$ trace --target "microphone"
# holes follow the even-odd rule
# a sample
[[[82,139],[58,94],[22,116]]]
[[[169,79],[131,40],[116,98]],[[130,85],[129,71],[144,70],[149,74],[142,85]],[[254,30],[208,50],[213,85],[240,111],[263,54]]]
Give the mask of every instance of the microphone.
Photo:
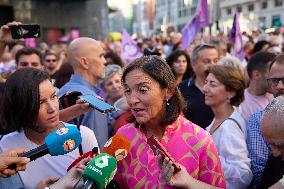
[[[130,143],[128,139],[124,136],[120,134],[117,134],[112,137],[107,141],[102,150],[102,152],[106,153],[116,158],[118,162],[125,158],[130,148]],[[93,157],[98,155],[98,148],[96,147],[95,146],[92,150],[84,154],[78,158],[68,167],[67,171],[68,171],[83,159],[89,157]]]
[[[104,146],[102,150],[102,152],[106,153],[114,157],[119,162],[121,162],[127,155],[129,151],[130,147],[130,142],[125,136],[120,134],[116,134],[107,141]]]
[[[67,172],[72,168],[83,159],[89,157],[93,158],[93,157],[98,155],[98,147],[94,147],[91,151],[87,152],[84,154],[80,156],[72,163],[70,165],[67,169]]]
[[[112,180],[116,172],[117,168],[117,162],[115,158],[105,153],[101,153],[90,161],[87,166],[83,173],[83,177],[84,183],[82,189],[104,189]]]
[[[49,154],[53,156],[63,155],[70,152],[74,150],[81,144],[82,140],[80,131],[74,126],[65,126],[51,132],[45,139],[45,143],[42,145],[27,152],[20,154],[19,157],[25,157],[30,158],[31,161],[33,161],[40,157],[45,156],[43,155]],[[8,167],[10,169],[15,169],[17,165],[13,164]]]

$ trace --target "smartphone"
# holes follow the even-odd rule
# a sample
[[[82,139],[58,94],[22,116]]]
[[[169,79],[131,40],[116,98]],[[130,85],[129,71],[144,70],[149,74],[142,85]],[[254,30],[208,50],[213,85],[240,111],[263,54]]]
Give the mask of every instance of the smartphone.
[[[99,111],[103,113],[107,113],[115,110],[115,107],[109,104],[95,96],[90,94],[85,94],[87,95],[82,95],[78,97],[91,105],[90,106]]]
[[[11,26],[11,34],[13,39],[30,38],[39,38],[40,36],[40,26],[36,24],[27,24],[25,25]]]
[[[70,92],[66,93],[59,97],[59,100],[61,105],[64,109],[73,105],[77,103],[76,102],[79,98],[80,95],[82,95],[82,93],[77,91],[72,91],[74,92]]]
[[[147,142],[153,151],[156,156],[160,154],[161,156],[162,154],[162,158],[168,157],[173,164],[174,170],[174,174],[180,171],[181,170],[180,166],[177,163],[172,157],[162,144],[161,144],[155,136],[150,136],[152,137],[148,138]]]

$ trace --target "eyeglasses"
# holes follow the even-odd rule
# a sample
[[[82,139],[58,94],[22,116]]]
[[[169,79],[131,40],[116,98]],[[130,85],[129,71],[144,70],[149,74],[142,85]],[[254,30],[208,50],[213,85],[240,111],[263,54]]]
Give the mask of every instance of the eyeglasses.
[[[54,59],[47,59],[44,61],[49,62],[56,62],[58,60]]]
[[[267,79],[268,84],[271,85],[277,86],[281,80],[282,84],[284,84],[284,77],[282,78],[271,78]]]

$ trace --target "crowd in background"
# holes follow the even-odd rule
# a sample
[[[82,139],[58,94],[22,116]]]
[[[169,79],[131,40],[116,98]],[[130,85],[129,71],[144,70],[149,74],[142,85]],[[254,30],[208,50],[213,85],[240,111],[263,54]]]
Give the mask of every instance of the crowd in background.
[[[186,49],[182,48],[181,33],[154,34],[149,37],[136,36],[134,39],[139,49],[145,56],[133,61],[121,59],[122,42],[109,39],[98,41],[88,38],[79,38],[69,42],[59,42],[53,45],[42,42],[36,47],[25,47],[21,41],[11,40],[9,26],[19,24],[15,22],[1,27],[0,34],[0,70],[1,74],[0,95],[1,108],[0,113],[0,130],[1,134],[0,147],[1,152],[15,149],[15,144],[28,143],[22,147],[30,149],[40,143],[55,126],[46,131],[37,130],[38,116],[43,114],[41,108],[29,107],[27,98],[42,95],[41,90],[42,82],[49,78],[52,83],[44,83],[43,88],[55,87],[53,91],[45,91],[45,95],[56,94],[59,98],[67,93],[74,91],[98,96],[116,108],[114,112],[103,114],[80,101],[68,107],[60,103],[49,112],[58,112],[58,119],[81,127],[84,141],[83,151],[87,152],[95,146],[102,147],[110,137],[118,132],[128,136],[133,142],[131,158],[140,152],[137,146],[144,144],[139,134],[140,130],[147,137],[151,132],[159,136],[159,132],[152,128],[154,118],[150,116],[146,124],[148,128],[143,127],[143,117],[147,108],[153,106],[151,110],[153,115],[165,119],[160,125],[170,125],[170,130],[163,128],[160,140],[167,138],[166,148],[182,167],[181,173],[175,176],[166,168],[171,167],[165,159],[162,167],[167,185],[172,186],[194,188],[198,186],[202,188],[209,187],[201,183],[230,189],[279,187],[284,188],[280,181],[284,174],[284,128],[283,121],[284,69],[284,28],[279,28],[270,34],[259,31],[244,32],[242,35],[245,57],[242,61],[233,55],[234,44],[230,43],[227,35],[221,32],[213,36],[199,34],[192,44]],[[7,187],[19,184],[27,188],[35,188],[41,180],[50,176],[62,176],[66,174],[66,166],[79,156],[79,152],[75,152],[66,158],[56,160],[67,164],[60,168],[50,156],[34,166],[36,170],[29,172],[22,172],[9,178],[0,180],[0,186]],[[133,166],[132,158],[124,161],[131,166],[126,168],[122,166],[117,169],[122,172],[115,177],[130,188],[139,188],[139,179],[145,179],[144,184],[151,186],[152,178],[155,183],[155,163],[146,165],[147,158],[140,154],[138,162],[145,170]],[[191,182],[191,186],[181,183],[184,177],[194,178],[197,183]],[[38,87],[32,90],[39,90],[39,94],[22,92],[32,85]],[[154,113],[158,107],[165,108],[165,117]],[[134,115],[137,131],[128,125]],[[184,160],[189,152],[194,156],[188,162]],[[136,82],[141,81],[152,83],[152,87]],[[153,171],[151,179],[144,171]],[[19,71],[27,68],[40,70],[40,74],[35,70]],[[171,140],[175,141],[178,147],[169,145]],[[146,174],[145,178],[138,178],[140,174]],[[140,173],[133,176],[134,169]],[[33,176],[35,179],[31,182],[28,178]],[[16,90],[25,84],[24,89]],[[171,74],[166,70],[169,66]],[[138,105],[141,99],[143,105]],[[32,112],[32,108],[39,113]],[[156,84],[161,87],[154,88]],[[177,128],[176,133],[171,133]],[[158,88],[162,93],[157,92]],[[44,169],[45,173],[40,172]]]

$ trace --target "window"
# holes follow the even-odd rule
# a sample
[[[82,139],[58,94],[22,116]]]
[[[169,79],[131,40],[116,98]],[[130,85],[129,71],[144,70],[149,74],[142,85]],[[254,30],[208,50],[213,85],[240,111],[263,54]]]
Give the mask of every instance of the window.
[[[248,11],[251,12],[254,10],[254,6],[255,5],[251,4],[249,5],[248,6]]]
[[[231,15],[232,11],[231,8],[228,8],[227,11],[227,15]]]
[[[262,9],[266,9],[268,5],[267,1],[263,1],[265,2],[262,2],[261,7]]]
[[[182,17],[182,11],[180,9],[178,12],[178,16],[179,18]]]
[[[274,0],[275,7],[279,7],[283,5],[283,0]]]
[[[190,11],[192,16],[193,15],[195,14],[196,7],[191,7]]]
[[[275,15],[273,16],[272,17],[272,27],[280,27],[281,25],[281,16],[279,15]]]

